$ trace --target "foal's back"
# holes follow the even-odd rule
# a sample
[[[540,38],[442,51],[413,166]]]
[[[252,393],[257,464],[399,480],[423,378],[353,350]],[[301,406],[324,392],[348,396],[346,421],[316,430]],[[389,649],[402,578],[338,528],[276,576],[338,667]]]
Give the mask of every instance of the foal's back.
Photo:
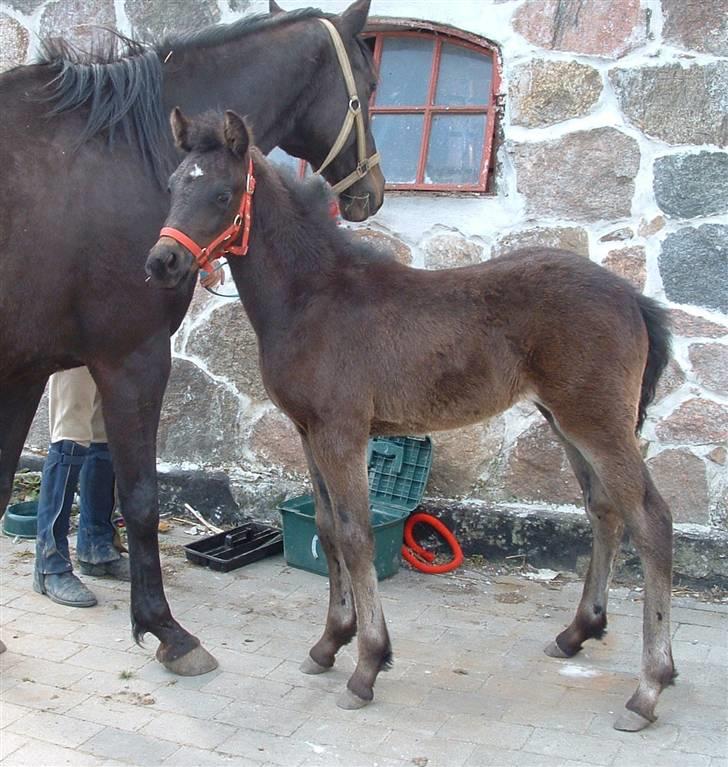
[[[436,271],[415,269],[391,260],[377,260],[364,265],[359,261],[334,271],[327,286],[319,286],[308,335],[317,364],[307,370],[317,383],[306,392],[315,408],[330,410],[339,399],[350,410],[358,403],[369,415],[374,433],[420,432],[458,427],[492,416],[525,397],[550,407],[553,398],[571,392],[590,402],[600,401],[607,386],[625,386],[629,401],[638,401],[648,343],[635,289],[625,281],[583,257],[568,252],[548,249],[527,249],[474,266]],[[639,373],[625,379],[625,368]]]

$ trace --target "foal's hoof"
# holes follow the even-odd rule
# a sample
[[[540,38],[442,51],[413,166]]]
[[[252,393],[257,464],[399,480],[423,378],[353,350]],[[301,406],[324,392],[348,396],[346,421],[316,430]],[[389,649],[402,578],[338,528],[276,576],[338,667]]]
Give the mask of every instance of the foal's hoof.
[[[633,732],[637,732],[652,724],[650,720],[635,712],[628,709],[625,709],[624,711],[614,724],[614,729],[622,731]]]
[[[562,650],[559,646],[556,641],[551,641],[544,649],[545,654],[550,657],[560,659],[565,659],[571,657]]]
[[[322,666],[312,659],[310,655],[305,658],[305,659],[300,666],[300,671],[305,674],[312,675],[316,675],[324,673],[330,670],[333,667]]]
[[[182,676],[196,676],[204,674],[214,670],[218,667],[218,662],[213,656],[200,645],[197,646],[184,655],[173,660],[165,660],[162,651],[162,646],[161,644],[156,653],[157,659],[170,671],[175,674]]]
[[[363,699],[354,693],[347,687],[337,700],[337,706],[342,709],[349,710],[354,710],[362,708],[370,703],[372,701]]]
[[[6,645],[0,639],[0,654],[6,651]]]

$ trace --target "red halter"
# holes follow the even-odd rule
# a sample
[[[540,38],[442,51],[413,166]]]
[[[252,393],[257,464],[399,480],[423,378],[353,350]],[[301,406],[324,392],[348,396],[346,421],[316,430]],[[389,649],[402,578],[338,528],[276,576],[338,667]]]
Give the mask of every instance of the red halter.
[[[171,238],[186,248],[193,254],[200,268],[211,272],[215,268],[210,265],[212,261],[224,255],[244,256],[248,252],[251,222],[252,199],[256,184],[253,172],[252,158],[249,158],[249,166],[244,190],[241,200],[239,210],[230,226],[205,247],[201,247],[192,239],[181,231],[172,227],[163,227],[159,235]],[[239,245],[232,244],[240,235],[242,229],[242,237]]]

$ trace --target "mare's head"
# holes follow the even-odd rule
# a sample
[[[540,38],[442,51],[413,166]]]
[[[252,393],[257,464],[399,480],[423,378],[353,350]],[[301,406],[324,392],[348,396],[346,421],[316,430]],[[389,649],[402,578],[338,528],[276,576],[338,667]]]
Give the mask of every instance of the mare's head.
[[[371,133],[368,104],[377,82],[371,52],[360,36],[365,26],[371,0],[357,0],[340,15],[328,19],[338,33],[351,68],[353,82],[348,84],[344,71],[348,65],[340,60],[330,29],[318,20],[309,24],[307,32],[311,37],[311,50],[317,52],[319,63],[316,80],[310,83],[311,97],[295,119],[295,129],[288,134],[296,136],[281,143],[287,153],[310,160],[333,187],[339,198],[339,205],[343,218],[352,221],[362,221],[375,213],[382,206],[385,180],[378,162],[375,143]],[[270,9],[273,14],[283,13],[274,1],[270,1]],[[342,144],[334,157],[329,156],[336,144]]]
[[[255,172],[264,164],[270,167],[261,152],[252,146],[252,139],[243,118],[231,111],[226,112],[223,121],[216,112],[189,122],[178,108],[174,108],[170,118],[176,145],[187,154],[169,179],[171,199],[170,211],[158,241],[150,251],[146,264],[146,272],[159,286],[173,288],[195,268],[204,268],[209,260],[225,255],[228,250],[234,255],[243,255],[243,242],[247,243],[245,232],[245,197],[252,201],[252,187],[248,185],[248,173],[254,154],[256,163]]]

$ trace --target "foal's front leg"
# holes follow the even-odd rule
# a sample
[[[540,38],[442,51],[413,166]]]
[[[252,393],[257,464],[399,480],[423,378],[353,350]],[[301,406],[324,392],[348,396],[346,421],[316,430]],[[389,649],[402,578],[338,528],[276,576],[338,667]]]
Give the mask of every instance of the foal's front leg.
[[[351,579],[358,626],[358,662],[344,692],[337,701],[340,707],[348,709],[360,708],[373,700],[373,689],[378,673],[390,665],[392,655],[390,641],[378,592],[378,586],[374,563],[374,540],[370,523],[366,458],[366,434],[359,439],[351,438],[351,423],[344,428],[334,429],[329,427],[324,431],[309,435],[309,444],[328,491],[333,511],[335,535]]]
[[[337,541],[332,507],[328,491],[311,452],[306,435],[302,434],[302,441],[313,486],[316,512],[316,528],[326,557],[329,574],[329,603],[325,629],[323,635],[310,651],[308,656],[301,665],[301,671],[308,674],[317,674],[327,671],[334,665],[336,653],[344,645],[349,643],[356,633],[356,616],[350,576],[341,550]]]

